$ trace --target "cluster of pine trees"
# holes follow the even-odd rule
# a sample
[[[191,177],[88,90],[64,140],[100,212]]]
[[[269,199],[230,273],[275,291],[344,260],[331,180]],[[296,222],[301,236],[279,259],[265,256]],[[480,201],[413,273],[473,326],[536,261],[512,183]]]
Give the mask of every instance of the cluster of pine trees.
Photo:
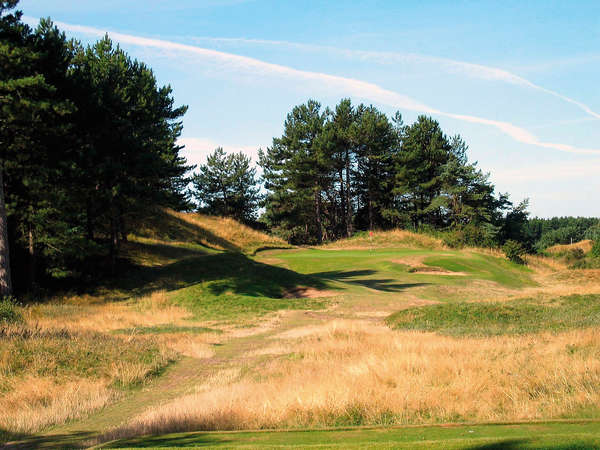
[[[106,37],[88,48],[67,38],[48,20],[42,20],[36,30],[21,22],[21,12],[14,10],[19,0],[0,0],[0,296],[10,294],[14,284],[17,289],[31,288],[43,277],[63,277],[80,273],[87,262],[96,258],[113,269],[119,246],[138,213],[152,205],[183,206],[186,202],[184,191],[188,183],[185,174],[190,168],[179,154],[177,139],[182,131],[181,119],[187,107],[175,107],[170,87],[160,87],[151,69],[130,57]]]
[[[323,109],[319,103],[313,100],[293,108],[285,121],[283,136],[274,139],[271,147],[260,153],[259,164],[263,170],[265,194],[263,219],[271,230],[294,243],[318,243],[352,235],[355,230],[382,229],[397,227],[416,229],[432,228],[441,229],[470,227],[479,233],[478,239],[493,244],[510,237],[506,220],[525,210],[526,205],[512,206],[506,194],[495,195],[495,189],[483,172],[467,159],[467,146],[460,136],[448,137],[433,118],[421,116],[412,125],[405,125],[399,112],[391,120],[374,106],[353,105],[349,99],[344,99],[333,110]]]

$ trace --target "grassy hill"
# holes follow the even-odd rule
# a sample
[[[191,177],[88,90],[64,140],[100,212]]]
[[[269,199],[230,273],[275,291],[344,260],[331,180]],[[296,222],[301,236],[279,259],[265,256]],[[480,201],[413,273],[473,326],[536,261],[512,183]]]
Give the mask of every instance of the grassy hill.
[[[328,445],[336,442],[410,446],[423,441],[430,446],[460,448],[516,442],[530,445],[595,443],[596,423],[580,427],[576,421],[598,417],[600,400],[599,320],[600,274],[538,264],[523,268],[490,251],[447,249],[435,238],[399,230],[358,235],[350,239],[314,248],[292,248],[281,241],[227,219],[163,210],[150,217],[126,242],[122,256],[129,261],[116,278],[82,292],[16,308],[18,320],[0,326],[0,434],[6,440],[23,439],[23,448],[93,445],[111,441],[110,447],[168,445]],[[485,425],[451,428],[430,425],[519,421],[522,425],[494,427]],[[251,433],[253,429],[304,429],[297,434]],[[528,425],[526,421],[573,420],[573,425]],[[357,426],[399,427],[409,425],[421,428],[344,429]],[[227,430],[246,430],[238,434],[216,433]],[[542,433],[531,441],[532,429]],[[569,432],[584,433],[570,439]],[[331,432],[312,430],[333,427]]]

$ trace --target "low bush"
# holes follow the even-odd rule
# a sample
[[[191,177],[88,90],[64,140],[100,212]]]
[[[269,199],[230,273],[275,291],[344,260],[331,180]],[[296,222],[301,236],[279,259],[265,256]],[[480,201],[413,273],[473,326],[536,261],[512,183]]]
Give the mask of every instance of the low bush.
[[[600,239],[596,239],[598,240],[595,240],[591,251],[590,254],[591,257],[596,258],[600,258]]]
[[[519,264],[525,264],[523,257],[526,253],[525,249],[522,244],[516,241],[512,240],[507,240],[503,246],[502,249],[508,259],[513,262]]]
[[[0,299],[0,325],[4,324],[8,324],[17,323],[22,321],[22,317],[20,313],[17,308],[17,305],[15,301],[12,297],[5,297]]]
[[[585,254],[582,248],[573,248],[568,250],[564,253],[565,261],[569,264],[573,264],[584,259],[585,258]]]
[[[442,234],[443,243],[447,246],[451,248],[476,247],[496,247],[498,243],[495,238],[495,231],[489,227],[469,224],[467,225],[454,228]]]

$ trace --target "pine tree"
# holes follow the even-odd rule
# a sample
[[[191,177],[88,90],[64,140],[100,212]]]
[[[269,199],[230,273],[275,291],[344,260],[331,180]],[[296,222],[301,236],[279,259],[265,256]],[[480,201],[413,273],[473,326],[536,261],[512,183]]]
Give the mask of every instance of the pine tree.
[[[284,123],[284,133],[281,138],[274,138],[272,147],[260,153],[259,163],[264,171],[265,188],[269,191],[266,200],[266,210],[265,219],[267,223],[274,224],[281,235],[292,241],[321,243],[323,239],[323,191],[328,189],[330,162],[327,158],[321,137],[326,119],[319,103],[311,99],[305,104],[294,107]]]
[[[193,176],[193,182],[195,190],[194,195],[196,199],[200,204],[200,210],[209,214],[231,217],[243,222],[254,222],[260,198],[255,168],[251,167],[251,161],[249,157],[240,152],[227,155],[222,148],[217,148],[207,159],[207,163],[199,167],[199,172]]]
[[[440,227],[443,223],[439,204],[432,201],[441,194],[443,184],[442,177],[443,168],[450,158],[451,146],[441,129],[438,122],[426,116],[419,116],[416,123],[406,127],[402,147],[402,151],[397,159],[396,177],[394,190],[404,221],[418,227],[426,224]]]

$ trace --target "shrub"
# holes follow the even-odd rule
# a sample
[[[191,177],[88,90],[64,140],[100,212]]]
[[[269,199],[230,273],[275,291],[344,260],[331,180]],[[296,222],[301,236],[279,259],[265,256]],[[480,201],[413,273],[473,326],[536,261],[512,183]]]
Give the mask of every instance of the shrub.
[[[462,248],[466,246],[477,247],[493,247],[498,246],[495,237],[495,231],[491,225],[487,224],[480,225],[468,224],[468,225],[456,227],[444,233],[442,240],[445,245],[451,248]]]
[[[590,252],[590,256],[591,256],[594,258],[600,258],[600,239],[596,239],[598,240],[595,240],[591,250]]]
[[[508,259],[513,262],[519,264],[525,264],[523,257],[526,253],[525,249],[522,244],[516,241],[512,240],[507,240],[503,246],[502,249]]]
[[[12,297],[5,297],[0,299],[0,325],[5,324],[17,323],[22,321],[22,317],[20,313],[17,309],[17,305],[15,301]]]
[[[585,258],[585,254],[582,248],[571,248],[566,251],[564,255],[565,259],[568,264],[572,264]]]

